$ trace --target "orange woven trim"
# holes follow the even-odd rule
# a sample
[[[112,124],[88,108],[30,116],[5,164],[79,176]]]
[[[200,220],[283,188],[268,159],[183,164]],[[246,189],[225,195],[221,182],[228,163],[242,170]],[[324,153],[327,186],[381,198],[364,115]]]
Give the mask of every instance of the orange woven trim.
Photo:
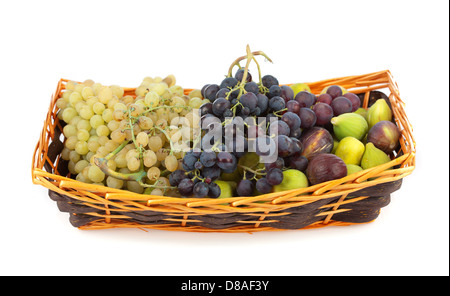
[[[346,198],[349,195],[347,194],[343,195],[342,195],[338,202],[333,206],[332,210],[327,216],[323,222],[323,224],[328,224],[334,214],[338,212],[338,209],[341,204]],[[348,209],[347,210],[348,212]]]

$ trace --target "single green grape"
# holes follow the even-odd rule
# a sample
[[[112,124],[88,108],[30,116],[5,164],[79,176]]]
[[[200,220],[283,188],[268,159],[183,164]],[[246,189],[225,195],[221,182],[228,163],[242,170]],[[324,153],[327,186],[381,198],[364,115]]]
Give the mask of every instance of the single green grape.
[[[105,176],[105,175],[101,170],[100,168],[94,165],[91,165],[89,168],[88,175],[89,179],[94,182],[101,182],[104,180]]]

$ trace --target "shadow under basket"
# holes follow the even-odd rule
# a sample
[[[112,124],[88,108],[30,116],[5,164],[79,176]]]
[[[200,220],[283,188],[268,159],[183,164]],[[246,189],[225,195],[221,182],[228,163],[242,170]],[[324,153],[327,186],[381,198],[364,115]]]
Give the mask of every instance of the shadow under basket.
[[[68,162],[61,158],[61,152],[64,146],[61,124],[56,115],[58,110],[55,104],[65,90],[67,79],[61,79],[52,98],[43,129],[33,155],[32,166],[32,182],[47,187],[50,198],[56,202],[60,211],[69,213],[70,224],[81,229],[133,228],[205,232],[250,232],[315,228],[329,226],[344,226],[372,222],[379,216],[381,209],[390,203],[392,193],[401,187],[403,178],[412,173],[415,167],[415,141],[412,134],[412,128],[406,116],[397,85],[390,72],[386,70],[369,74],[337,78],[308,83],[312,93],[319,94],[326,86],[339,85],[356,94],[361,98],[362,106],[366,109],[378,99],[384,98],[392,108],[394,119],[401,133],[399,148],[391,156],[391,162],[353,174],[343,178],[304,188],[256,196],[219,199],[180,198],[146,195],[80,182],[71,178],[68,169]],[[125,94],[134,95],[135,88],[125,88]],[[192,90],[186,89],[187,94]]]

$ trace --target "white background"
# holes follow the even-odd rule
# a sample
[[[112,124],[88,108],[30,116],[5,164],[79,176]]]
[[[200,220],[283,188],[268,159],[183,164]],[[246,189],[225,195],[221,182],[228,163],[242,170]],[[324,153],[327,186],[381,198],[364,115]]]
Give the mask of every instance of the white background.
[[[0,156],[0,275],[448,275],[449,269],[449,183],[449,130],[449,26],[448,1],[326,1],[132,1],[18,1],[1,1],[0,12],[1,151]],[[329,227],[318,229],[247,234],[196,233],[130,229],[82,231],[70,226],[67,214],[58,211],[55,203],[48,198],[46,188],[32,184],[30,171],[32,155],[40,133],[52,94],[60,77],[83,81],[88,78],[102,83],[136,87],[145,76],[175,75],[180,86],[197,89],[207,83],[219,83],[234,58],[244,55],[247,43],[254,50],[263,50],[274,60],[273,64],[262,62],[263,71],[274,75],[283,83],[307,82],[390,69],[400,89],[417,143],[417,166],[413,174],[404,179],[403,187],[393,194],[391,203],[372,224],[348,227]]]

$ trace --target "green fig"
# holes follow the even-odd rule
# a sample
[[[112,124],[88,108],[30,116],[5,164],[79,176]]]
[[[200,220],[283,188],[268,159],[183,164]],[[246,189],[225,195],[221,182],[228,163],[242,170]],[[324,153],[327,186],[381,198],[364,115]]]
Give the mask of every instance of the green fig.
[[[366,134],[361,141],[365,146],[367,143],[367,134]]]
[[[360,165],[361,159],[365,151],[365,147],[363,143],[357,139],[353,137],[346,137],[340,141],[336,150],[335,155],[339,157],[347,164]]]
[[[335,153],[339,144],[339,141],[337,139],[333,139],[333,144],[334,142],[333,146],[333,150],[331,152],[332,154],[336,154]]]
[[[381,121],[391,121],[392,119],[392,111],[385,99],[379,99],[368,109],[367,116],[367,120],[369,125],[369,129],[370,129],[377,123]]]
[[[294,93],[294,97],[301,91],[306,91],[311,92],[311,90],[309,86],[307,84],[303,83],[297,83],[290,85],[290,87]]]
[[[366,146],[365,152],[361,160],[361,166],[363,169],[367,169],[381,165],[387,163],[391,161],[390,157],[384,152],[381,150],[375,147],[373,143],[369,142]]]
[[[295,189],[301,188],[305,188],[309,186],[307,177],[306,176],[303,172],[293,169],[288,169],[283,172],[283,181],[278,185],[273,186],[273,192],[280,192]]]
[[[347,164],[347,175],[349,175],[359,172],[363,170],[363,168],[357,165],[351,164]]]
[[[359,108],[355,111],[353,112],[360,115],[364,117],[366,120],[367,122],[367,112],[369,112],[365,109],[361,107],[362,108]]]
[[[378,148],[385,152],[386,154],[390,154],[398,146],[399,142],[400,132],[396,124],[395,124],[390,121],[380,121],[373,126],[369,131],[367,137],[367,141],[372,143]]]
[[[346,137],[353,137],[359,140],[363,139],[368,131],[368,124],[364,117],[358,114],[354,113],[345,113],[331,119],[332,124],[334,133],[338,140],[341,140]]]

